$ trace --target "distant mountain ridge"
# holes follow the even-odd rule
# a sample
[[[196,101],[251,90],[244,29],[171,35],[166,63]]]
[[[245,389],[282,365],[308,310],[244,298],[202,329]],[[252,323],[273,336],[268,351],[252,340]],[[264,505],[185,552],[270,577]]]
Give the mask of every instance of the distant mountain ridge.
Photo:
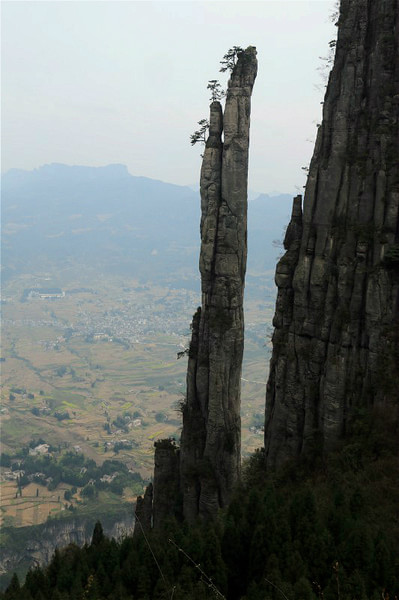
[[[184,287],[199,287],[198,264],[200,206],[199,193],[189,188],[143,177],[130,175],[126,166],[117,163],[101,167],[71,166],[55,163],[29,171],[13,169],[2,175],[3,281],[18,274],[44,270],[49,263],[64,262],[77,262],[95,266],[100,272],[127,273],[139,279],[178,284]],[[290,214],[291,196],[283,194],[277,197],[261,195],[250,203],[249,218],[249,273],[274,269],[277,251],[271,244],[274,239],[281,239]]]

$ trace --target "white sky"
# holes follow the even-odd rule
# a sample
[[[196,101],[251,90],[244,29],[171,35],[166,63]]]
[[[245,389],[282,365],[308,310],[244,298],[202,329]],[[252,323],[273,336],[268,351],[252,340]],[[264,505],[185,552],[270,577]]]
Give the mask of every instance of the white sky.
[[[208,79],[219,79],[224,86],[228,75],[219,72],[219,62],[229,47],[255,45],[258,51],[259,69],[253,95],[250,152],[250,188],[260,192],[294,192],[304,184],[304,174],[301,168],[309,163],[324,92],[323,82],[318,67],[324,66],[319,57],[328,55],[328,43],[337,33],[329,18],[334,4],[333,0],[219,1],[54,1],[2,1],[2,172],[12,168],[32,169],[51,162],[98,166],[113,163],[127,164],[130,173],[184,185],[197,183],[200,165],[200,147],[190,147],[189,136],[196,128],[197,120],[208,116]]]

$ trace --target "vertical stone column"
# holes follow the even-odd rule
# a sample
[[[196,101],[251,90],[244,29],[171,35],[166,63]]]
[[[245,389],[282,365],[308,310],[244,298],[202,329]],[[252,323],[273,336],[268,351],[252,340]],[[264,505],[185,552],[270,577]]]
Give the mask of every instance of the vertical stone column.
[[[133,538],[136,540],[141,538],[141,536],[146,535],[152,528],[153,495],[153,485],[150,483],[146,488],[144,496],[138,496],[135,509],[135,521]]]
[[[180,517],[181,509],[180,494],[179,449],[174,441],[169,439],[155,441],[153,500],[153,528],[158,529],[167,518]]]
[[[183,413],[180,463],[184,518],[191,521],[198,517],[213,518],[219,509],[228,503],[240,471],[240,385],[244,335],[243,298],[247,251],[247,192],[250,104],[252,90],[257,71],[256,50],[250,46],[239,57],[229,81],[224,116],[219,102],[212,102],[210,109],[210,128],[203,159],[200,184],[202,213],[200,267],[202,291],[202,305],[193,318],[187,377],[187,398]]]

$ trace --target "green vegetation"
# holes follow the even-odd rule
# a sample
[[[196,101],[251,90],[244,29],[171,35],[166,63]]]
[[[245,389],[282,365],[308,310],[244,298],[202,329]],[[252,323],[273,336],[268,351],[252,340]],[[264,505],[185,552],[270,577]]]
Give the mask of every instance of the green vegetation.
[[[390,246],[386,252],[384,258],[385,263],[390,266],[397,266],[399,263],[399,244],[395,244],[391,246]]]
[[[245,51],[240,46],[234,46],[233,48],[229,49],[220,62],[221,65],[220,72],[225,72],[227,71],[232,72],[240,55]],[[207,140],[210,124],[208,119],[202,119],[198,121],[199,128],[190,135],[190,142],[192,146],[198,143],[205,145]],[[219,81],[214,79],[208,81],[207,89],[210,90],[211,94],[210,102],[220,101],[226,96],[226,92],[223,89]]]
[[[198,130],[194,131],[194,133],[190,135],[190,141],[191,145],[194,145],[198,143],[201,143],[205,145],[207,139],[207,135],[209,128],[209,123],[208,119],[200,119],[202,120],[198,121],[198,125],[200,126]]]
[[[1,527],[0,542],[0,551],[5,551],[17,554],[21,558],[18,562],[17,573],[20,581],[24,580],[31,563],[25,549],[30,546],[40,547],[44,541],[51,544],[55,530],[71,527],[74,529],[79,528],[85,532],[86,539],[90,539],[96,521],[100,519],[105,529],[109,531],[116,522],[120,522],[128,524],[131,519],[131,504],[124,502],[117,496],[110,495],[106,504],[101,496],[82,506],[79,511],[65,511],[54,516],[45,523],[33,526],[17,527],[19,528],[5,526]],[[0,589],[4,589],[10,582],[12,574],[0,574]]]
[[[223,57],[223,58],[220,62],[221,65],[220,72],[224,72],[228,71],[232,72],[236,64],[238,58],[244,51],[242,47],[238,46],[234,46],[229,49]]]
[[[19,599],[62,598],[66,600],[85,597],[99,600],[158,599],[165,598],[199,600],[218,597],[233,600],[315,600],[374,600],[397,596],[399,590],[398,555],[399,524],[397,514],[399,502],[399,471],[396,434],[391,425],[378,414],[358,413],[347,442],[325,460],[313,455],[299,463],[291,463],[278,472],[265,475],[263,451],[258,451],[246,462],[241,485],[229,507],[215,524],[182,525],[172,520],[165,524],[164,530],[140,539],[136,543],[129,537],[118,543],[106,539],[97,524],[91,546],[80,549],[73,545],[55,554],[49,566],[31,570],[20,590],[16,590],[15,579],[3,598]]]
[[[55,490],[60,483],[65,483],[76,487],[83,488],[82,495],[89,498],[97,494],[99,490],[109,490],[118,495],[122,495],[125,487],[133,487],[137,495],[142,492],[144,483],[140,474],[131,472],[125,464],[117,460],[105,460],[101,466],[97,466],[94,460],[86,458],[82,453],[71,451],[55,454],[45,454],[41,456],[29,455],[29,447],[24,447],[17,457],[2,453],[1,458],[1,466],[11,467],[12,471],[24,471],[18,478],[18,487],[22,488],[32,482],[44,485],[50,490]],[[32,442],[30,446],[35,447],[38,442]]]
[[[2,341],[7,360],[3,370],[2,402],[6,410],[2,439],[4,453],[15,454],[35,436],[40,436],[52,444],[67,443],[80,446],[84,454],[98,463],[114,455],[115,445],[126,438],[128,445],[116,446],[120,461],[132,464],[145,477],[149,477],[153,467],[153,437],[179,437],[180,417],[175,411],[176,405],[184,390],[186,360],[176,360],[177,352],[188,345],[189,324],[197,299],[195,295],[181,290],[170,290],[152,285],[143,286],[134,281],[116,277],[93,282],[85,269],[82,274],[92,286],[91,292],[72,284],[66,285],[66,297],[55,301],[33,298],[21,305],[19,301],[21,290],[27,287],[25,280],[16,278],[5,286],[4,292],[10,300],[3,305],[4,321]],[[259,434],[249,430],[252,413],[262,411],[264,371],[269,349],[264,347],[263,322],[271,316],[274,307],[271,300],[260,304],[255,300],[247,301],[246,315],[247,335],[243,371],[243,453],[247,454],[260,444]],[[131,333],[129,348],[100,339],[87,344],[85,337],[87,331],[109,331],[111,339],[117,332],[114,327],[138,329],[138,342],[134,342],[136,334]],[[267,297],[272,293],[263,287],[262,296]],[[78,322],[83,311],[87,324]],[[27,322],[22,329],[19,324],[23,318]],[[168,416],[160,422],[160,414]],[[140,416],[141,422],[132,423]],[[164,330],[174,329],[176,334]]]
[[[222,89],[221,85],[218,80],[210,80],[206,88],[210,90],[211,94],[210,102],[219,101],[226,95],[226,92]]]

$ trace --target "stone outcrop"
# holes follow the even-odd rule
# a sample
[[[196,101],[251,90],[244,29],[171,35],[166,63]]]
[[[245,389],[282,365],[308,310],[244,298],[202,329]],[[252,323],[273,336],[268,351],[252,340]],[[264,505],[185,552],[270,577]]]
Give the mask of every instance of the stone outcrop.
[[[147,487],[143,496],[138,496],[136,503],[135,512],[134,539],[137,539],[144,535],[152,529],[153,505],[153,485],[151,482]]]
[[[278,292],[274,322],[273,351],[266,399],[265,450],[268,467],[274,467],[317,446],[327,453],[347,431],[349,422],[359,407],[378,405],[393,418],[397,418],[399,374],[399,169],[398,165],[399,59],[399,10],[397,0],[342,0],[334,66],[330,76],[323,108],[323,118],[309,170],[302,213],[300,197],[295,199],[292,218],[284,241],[286,252],[275,269]]]
[[[159,528],[166,518],[175,516],[191,522],[200,517],[206,519],[215,517],[219,509],[228,503],[240,472],[240,384],[244,336],[243,299],[247,252],[247,189],[251,93],[257,73],[256,48],[250,47],[239,54],[229,81],[224,112],[219,101],[211,102],[209,134],[204,151],[200,181],[201,205],[201,247],[199,264],[201,276],[202,304],[193,317],[187,376],[187,395],[182,407],[183,423],[180,448],[170,439],[156,442],[152,523],[154,528]],[[139,499],[136,511],[142,511],[144,500]]]
[[[166,519],[175,518],[181,520],[182,513],[180,483],[180,450],[174,440],[170,439],[163,439],[155,442],[154,467],[154,481],[147,486],[144,496],[139,496],[136,503],[135,514],[134,539],[138,539],[147,534],[152,528],[159,529]]]
[[[243,299],[247,252],[247,185],[251,94],[257,71],[256,48],[248,47],[239,57],[228,84],[224,115],[220,103],[216,101],[211,103],[209,135],[204,152],[200,180],[201,204],[202,209],[200,266],[202,294],[202,305],[193,318],[187,377],[187,397],[183,412],[180,465],[184,519],[191,521],[198,517],[213,518],[219,509],[227,504],[240,472],[240,384],[244,336]]]
[[[173,440],[166,439],[155,442],[154,471],[153,523],[154,528],[159,528],[166,518],[176,517],[179,518],[181,513],[180,488],[180,470],[179,461],[180,451],[176,444]]]
[[[133,533],[133,516],[130,507],[123,505],[117,514],[101,513],[94,517],[66,517],[58,519],[50,519],[46,522],[39,525],[20,527],[3,527],[3,539],[0,548],[0,575],[8,574],[10,579],[14,571],[18,571],[20,574],[38,565],[45,565],[50,562],[56,548],[63,548],[70,544],[82,546],[91,542],[96,521],[100,519],[104,529],[104,534],[108,537],[120,540]]]

